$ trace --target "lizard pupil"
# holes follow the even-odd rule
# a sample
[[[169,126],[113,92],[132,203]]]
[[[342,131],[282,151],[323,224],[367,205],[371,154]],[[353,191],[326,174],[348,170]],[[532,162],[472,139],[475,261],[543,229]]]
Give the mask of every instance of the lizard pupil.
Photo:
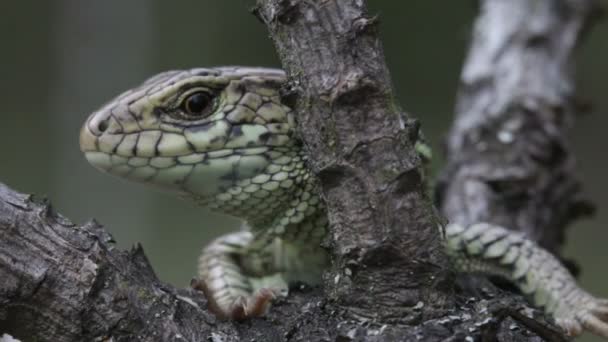
[[[202,91],[191,94],[187,97],[183,103],[182,108],[187,115],[193,117],[199,118],[203,116],[209,112],[211,106],[212,100],[211,96],[207,93]]]

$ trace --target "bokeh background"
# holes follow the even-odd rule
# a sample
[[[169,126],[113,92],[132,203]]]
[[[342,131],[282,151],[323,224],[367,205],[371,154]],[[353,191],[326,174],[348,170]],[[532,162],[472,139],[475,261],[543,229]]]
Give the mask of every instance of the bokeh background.
[[[141,242],[161,280],[185,287],[195,273],[197,257],[202,246],[215,236],[237,228],[238,223],[164,194],[99,173],[86,163],[78,149],[78,131],[88,114],[116,95],[158,72],[170,69],[222,65],[280,66],[264,27],[249,11],[254,1],[181,0],[177,1],[145,0],[50,0],[3,1],[0,6],[0,181],[20,191],[49,197],[56,209],[80,224],[93,216],[105,225],[123,249]],[[369,0],[371,13],[380,15],[383,44],[395,86],[403,107],[422,121],[424,131],[436,151],[440,150],[441,140],[450,124],[457,82],[475,12],[474,1],[391,1]],[[607,138],[608,117],[608,24],[604,22],[594,28],[579,54],[578,82],[580,95],[593,101],[595,112],[579,119],[571,137],[579,160],[579,173],[589,197],[598,205],[599,210],[594,219],[579,222],[570,228],[565,254],[576,259],[583,267],[581,283],[592,292],[608,296],[608,179]],[[441,166],[441,153],[436,153],[435,169]]]

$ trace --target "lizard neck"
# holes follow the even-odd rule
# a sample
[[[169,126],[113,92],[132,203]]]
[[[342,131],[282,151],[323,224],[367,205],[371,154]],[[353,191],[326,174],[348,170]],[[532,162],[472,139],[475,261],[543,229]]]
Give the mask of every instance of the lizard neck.
[[[269,161],[262,171],[250,178],[241,180],[223,188],[221,192],[212,197],[206,198],[191,196],[196,202],[215,211],[245,220],[253,231],[267,231],[280,236],[300,231],[304,232],[321,227],[326,231],[327,222],[325,208],[319,196],[317,183],[306,164],[307,158],[303,152],[294,146],[290,149],[286,149],[275,155],[269,154],[265,157]]]
[[[307,177],[307,179],[299,186],[292,189],[291,196],[284,204],[280,211],[269,217],[265,217],[260,219],[254,218],[247,221],[254,233],[270,234],[281,238],[286,241],[302,241],[320,243],[327,233],[328,222],[325,208],[318,194],[318,186],[312,177]]]

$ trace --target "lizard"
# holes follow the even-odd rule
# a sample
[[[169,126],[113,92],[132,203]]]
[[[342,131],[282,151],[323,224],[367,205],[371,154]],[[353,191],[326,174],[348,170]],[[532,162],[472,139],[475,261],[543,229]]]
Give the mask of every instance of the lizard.
[[[80,131],[80,147],[88,162],[101,171],[137,182],[151,185],[218,212],[241,218],[245,229],[219,237],[204,248],[198,262],[198,283],[208,299],[210,307],[221,318],[242,319],[264,315],[275,297],[287,295],[290,283],[320,284],[322,272],[329,264],[328,252],[320,246],[328,232],[329,224],[317,181],[307,165],[308,158],[295,132],[295,111],[283,102],[280,91],[288,79],[282,70],[256,67],[215,67],[163,72],[116,97],[89,116]],[[456,272],[475,272],[503,277],[513,283],[535,305],[544,309],[568,335],[578,335],[585,329],[608,339],[608,300],[594,297],[578,286],[574,278],[555,256],[521,234],[487,222],[465,226],[450,222],[440,229],[445,249]]]

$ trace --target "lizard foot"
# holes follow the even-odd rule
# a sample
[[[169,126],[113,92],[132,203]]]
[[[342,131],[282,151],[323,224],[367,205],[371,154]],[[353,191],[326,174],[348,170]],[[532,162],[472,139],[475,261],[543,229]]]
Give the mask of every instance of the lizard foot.
[[[593,333],[608,339],[608,300],[590,297],[576,309],[569,312],[564,315],[556,315],[556,321],[565,331],[570,336],[576,336],[587,330]]]
[[[263,288],[259,290],[252,296],[248,298],[244,297],[238,297],[232,305],[230,311],[230,315],[228,318],[236,320],[242,320],[253,317],[261,317],[267,312],[271,304],[271,301],[279,295],[278,291],[266,288]]]
[[[202,280],[194,280],[191,285],[193,288],[203,292],[207,298],[209,310],[218,317],[222,319],[239,320],[243,320],[254,317],[260,317],[266,314],[271,305],[272,300],[280,296],[286,296],[285,291],[281,289],[265,288],[260,288],[250,296],[240,295],[230,299],[224,298],[218,299],[215,293],[209,289]]]

